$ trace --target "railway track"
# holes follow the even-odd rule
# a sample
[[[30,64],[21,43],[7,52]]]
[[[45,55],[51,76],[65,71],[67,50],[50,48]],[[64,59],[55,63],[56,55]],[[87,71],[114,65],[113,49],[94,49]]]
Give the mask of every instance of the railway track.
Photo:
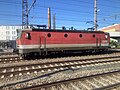
[[[27,79],[35,77],[39,75],[43,75],[54,72],[58,72],[63,70],[63,71],[67,69],[72,71],[81,69],[81,70],[85,71],[85,67],[86,68],[87,68],[86,70],[89,70],[89,68],[93,68],[90,70],[91,71],[92,69],[96,69],[97,71],[99,71],[101,72],[102,69],[110,67],[110,68],[114,66],[117,66],[116,69],[120,69],[119,64],[120,66],[120,56],[118,55],[112,55],[114,56],[110,55],[112,56],[107,57],[109,56],[103,57],[98,57],[94,58],[91,56],[92,58],[87,59],[85,58],[73,60],[65,60],[45,62],[39,62],[38,64],[38,62],[30,64],[31,63],[26,63],[21,65],[21,63],[19,66],[19,64],[15,66],[15,65],[0,67],[0,81],[3,83],[0,85],[6,84],[7,81],[8,83],[8,84],[12,81],[19,81],[23,80],[23,76],[25,80],[26,79]],[[98,68],[105,67],[100,70],[98,70],[96,68],[100,67]],[[28,76],[30,77],[26,77],[26,75]],[[93,70],[94,72],[95,70]],[[90,72],[88,72],[90,73],[92,72]],[[86,73],[85,75],[87,75]]]
[[[0,64],[12,63],[22,61],[20,60],[24,60],[22,59],[17,55],[6,55],[4,56],[0,56]]]
[[[77,68],[75,69],[82,67],[100,65],[115,63],[120,63],[120,56],[116,56],[118,57],[104,57],[92,59],[90,59],[84,60],[86,59],[78,60],[73,60],[69,61],[71,60],[62,61],[50,62],[42,63],[28,64],[16,66],[12,66],[2,67],[0,69],[0,77],[3,78],[8,76],[10,77],[14,77],[16,74],[21,76],[24,72],[25,73],[30,74],[28,73],[32,72],[36,73],[40,71],[43,72],[47,72],[51,71],[62,70],[68,68],[73,69]]]
[[[22,61],[24,62],[24,61],[28,61],[28,60],[25,60],[21,58],[17,54],[10,52],[10,53],[0,53],[0,64],[15,63],[17,62],[17,63]],[[116,54],[120,54],[118,51],[115,50],[113,51],[113,50],[110,50],[110,52],[112,52],[112,55],[113,55],[114,51]],[[93,56],[94,57],[95,55],[93,54],[93,55],[88,55],[88,56]],[[106,54],[106,55],[111,55],[111,53],[110,54]],[[71,57],[68,55],[67,57]],[[40,60],[40,59],[36,59],[36,60]],[[48,56],[48,59],[49,59],[49,56]],[[32,59],[30,59],[31,61]],[[72,56],[75,57],[75,56]],[[104,54],[103,54],[104,55]],[[81,56],[82,56],[82,55]],[[83,55],[84,56],[84,55]],[[98,56],[98,55],[97,55]],[[65,57],[66,57],[66,56]]]
[[[22,61],[20,60],[24,60],[17,55],[17,54],[10,52],[1,52],[0,55],[0,64],[12,63]],[[118,51],[114,50],[110,50],[111,53],[115,53],[113,52],[117,53],[115,52],[120,53]],[[67,57],[70,57],[72,55],[68,55]],[[81,54],[80,54],[80,56],[85,56]],[[95,56],[93,55],[95,54],[91,55],[91,56]],[[39,59],[38,57],[38,59],[36,58],[38,61]],[[58,57],[62,57],[60,56],[58,56]],[[87,55],[89,55],[88,53]],[[54,58],[53,56],[52,58]],[[77,53],[77,55],[78,55],[78,54]],[[62,56],[63,57],[63,54]],[[49,59],[49,56],[48,57]],[[74,57],[74,56],[73,55],[73,57]],[[43,58],[44,58],[44,57],[43,56]],[[31,60],[31,59],[30,58],[30,60]],[[65,56],[65,57],[66,57],[66,56]]]
[[[98,72],[101,73],[103,69],[104,72],[106,72],[106,70],[110,71],[119,70],[120,68],[120,53],[115,53],[113,54],[99,55],[95,55],[76,57],[55,58],[56,59],[44,59],[40,61],[41,60],[33,60],[27,61],[27,62],[23,60],[24,61],[19,62],[19,63],[14,62],[15,61],[15,59],[13,59],[13,63],[7,63],[1,64],[0,69],[0,86],[3,87],[5,85],[9,85],[10,83],[19,82],[23,80],[23,81],[27,79],[28,81],[30,78],[34,78],[34,77],[47,75],[48,73],[52,73],[67,70],[74,71],[81,70],[77,72],[81,72],[82,69],[84,73],[84,75],[82,73],[81,76],[91,75],[95,73],[94,72]],[[1,57],[5,59],[0,59],[1,60],[6,61],[10,61],[9,57],[5,60],[6,57]],[[16,61],[20,60],[16,55],[16,57]],[[86,72],[89,72],[87,75]],[[112,68],[113,66],[114,68],[114,69]],[[104,67],[102,68],[100,67]],[[66,75],[68,76],[70,75]],[[65,75],[64,77],[66,77]],[[67,77],[69,78],[71,77]],[[44,80],[43,82],[45,82]],[[109,67],[109,70],[108,69]],[[93,70],[93,73],[92,71]],[[57,79],[56,80],[57,82]]]
[[[112,90],[116,88],[116,89],[119,88],[120,90],[120,70],[119,70],[117,71],[116,71],[104,73],[93,75],[87,76],[76,78],[71,79],[67,80],[63,80],[50,83],[43,84],[39,85],[32,86],[24,88],[17,89],[20,90],[61,90],[59,89],[64,90]]]
[[[1,52],[0,53],[0,57],[9,56],[13,56],[18,54],[14,53],[13,52],[8,50],[9,51]]]

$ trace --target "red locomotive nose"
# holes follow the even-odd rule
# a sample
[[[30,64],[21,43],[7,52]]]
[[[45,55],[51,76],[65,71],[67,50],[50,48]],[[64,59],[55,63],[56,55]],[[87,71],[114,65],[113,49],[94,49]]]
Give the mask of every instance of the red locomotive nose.
[[[18,45],[19,44],[19,40],[16,40],[16,44]]]
[[[18,39],[17,38],[16,42],[17,48],[20,44],[20,40]]]

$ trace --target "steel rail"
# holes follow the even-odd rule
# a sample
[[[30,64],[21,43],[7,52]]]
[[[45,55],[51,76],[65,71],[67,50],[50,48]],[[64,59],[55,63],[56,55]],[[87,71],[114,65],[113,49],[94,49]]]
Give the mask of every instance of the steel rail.
[[[77,62],[82,61],[80,62],[85,61],[91,61],[105,59],[109,59],[116,58],[120,58],[120,56],[111,56],[109,57],[104,57],[90,58],[88,59],[84,58],[86,59],[73,60],[69,60],[57,61],[57,60],[53,62],[42,62],[35,64],[37,63],[32,64],[33,65],[39,65],[50,64],[57,63],[55,64],[60,63],[64,63],[62,62],[66,63],[73,62]],[[0,69],[12,68],[17,67],[25,67],[23,66],[27,67],[25,66],[31,66],[31,64],[30,64],[26,65],[28,64],[19,65],[19,64],[16,66],[10,66],[0,67]],[[58,57],[58,59],[59,59],[59,58]]]
[[[42,63],[41,65],[42,65],[41,67],[40,65],[40,64],[37,64],[38,65],[36,69],[34,65],[33,64],[34,68],[26,69],[25,67],[27,66],[24,66],[24,70],[22,70],[23,66],[18,67],[17,65],[18,68],[18,70],[7,71],[7,70],[4,72],[3,73],[0,69],[1,73],[0,71],[0,76],[3,77],[12,75],[13,78],[13,75],[26,73],[29,72],[34,72],[34,71],[38,72],[43,70],[44,72],[47,71],[47,72],[50,71],[54,71],[55,69],[59,70],[60,69],[61,70],[67,68],[73,69],[76,68],[80,68],[82,66],[92,65],[96,66],[97,63],[97,65],[100,64],[105,63],[103,64],[111,63],[112,61],[112,63],[120,61],[118,58],[118,60],[104,61],[99,60],[101,61],[88,62],[86,63],[87,62],[77,63],[75,61],[75,64],[71,64],[67,64],[66,62],[62,62],[62,63],[66,63],[64,64],[62,66],[60,61],[60,64],[59,62],[60,65],[56,65],[57,64],[52,62],[53,63],[48,63],[54,66],[49,66],[51,65],[44,67],[42,67],[43,65]],[[69,62],[70,63],[70,62],[73,63],[73,61],[69,61]],[[47,64],[45,63],[44,63],[45,66]],[[9,67],[5,67],[3,68],[7,68]],[[21,69],[20,71],[19,69],[20,67]],[[31,66],[30,64],[29,66]],[[40,66],[40,67],[39,69],[39,66]],[[58,64],[58,62],[57,63]]]

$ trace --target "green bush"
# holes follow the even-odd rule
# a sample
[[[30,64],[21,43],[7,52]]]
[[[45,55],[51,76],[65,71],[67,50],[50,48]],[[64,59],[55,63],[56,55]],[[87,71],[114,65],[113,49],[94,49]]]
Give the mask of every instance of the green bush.
[[[113,48],[111,47],[117,48],[118,47],[118,43],[115,41],[110,41],[110,47]]]

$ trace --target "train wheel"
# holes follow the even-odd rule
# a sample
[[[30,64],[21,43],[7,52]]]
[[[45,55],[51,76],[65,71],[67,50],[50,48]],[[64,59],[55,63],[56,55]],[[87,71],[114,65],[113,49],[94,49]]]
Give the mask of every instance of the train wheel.
[[[26,54],[19,54],[19,57],[22,59],[27,59],[28,57],[28,55]]]
[[[24,55],[23,54],[19,54],[20,59],[24,59]]]

